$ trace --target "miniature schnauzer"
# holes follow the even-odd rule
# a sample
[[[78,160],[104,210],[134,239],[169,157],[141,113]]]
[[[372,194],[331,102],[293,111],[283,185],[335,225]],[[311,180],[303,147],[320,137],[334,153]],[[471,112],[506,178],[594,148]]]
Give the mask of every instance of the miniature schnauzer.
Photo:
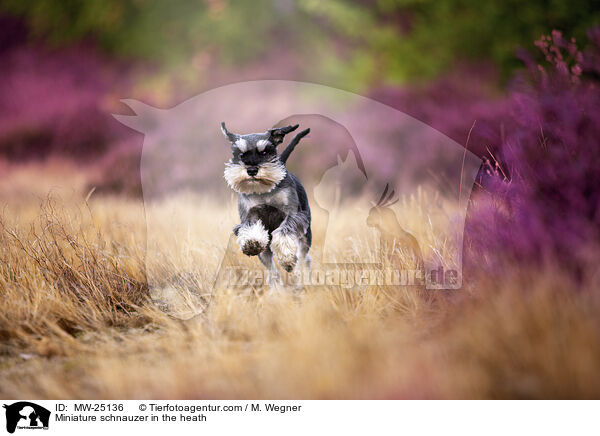
[[[282,268],[288,272],[293,271],[299,259],[303,267],[310,268],[310,257],[308,253],[312,242],[311,223],[311,215],[306,191],[298,178],[287,170],[285,164],[290,154],[301,139],[309,133],[309,128],[297,134],[283,152],[278,157],[277,146],[282,143],[285,135],[297,129],[299,125],[271,129],[264,133],[255,133],[240,135],[229,132],[223,122],[220,129],[231,143],[233,156],[225,166],[224,177],[229,186],[238,193],[238,210],[241,222],[232,229],[242,252],[249,256],[258,255],[260,260],[269,272],[269,284],[280,284],[281,278],[273,261],[273,257]]]

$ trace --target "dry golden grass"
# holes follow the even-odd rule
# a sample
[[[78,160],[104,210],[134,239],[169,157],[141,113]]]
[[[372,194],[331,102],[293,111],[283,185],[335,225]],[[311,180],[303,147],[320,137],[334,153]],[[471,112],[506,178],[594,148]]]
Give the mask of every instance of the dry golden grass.
[[[200,226],[176,225],[153,240],[163,259],[146,257],[146,233],[142,204],[132,200],[92,196],[86,203],[83,177],[65,178],[72,170],[58,164],[38,178],[40,167],[30,166],[11,171],[0,184],[3,206],[0,231],[0,396],[7,398],[494,398],[586,398],[598,396],[600,383],[595,371],[600,358],[600,303],[592,288],[577,289],[556,271],[550,273],[511,271],[503,283],[493,283],[473,277],[461,291],[438,292],[408,289],[391,292],[374,286],[357,292],[333,286],[271,294],[220,289],[211,294],[214,275],[222,256]],[[193,295],[202,294],[209,303],[200,315],[186,322],[175,318],[155,304],[147,284],[146,259],[150,276],[165,277],[194,273],[182,282]],[[405,217],[431,250],[449,250],[446,240],[433,233],[426,217],[428,206],[423,199],[405,203]],[[174,201],[153,206],[157,215],[169,215]],[[176,218],[188,224],[198,219],[193,210]],[[188,245],[171,244],[185,239],[177,232],[184,231]],[[359,249],[370,242],[357,235]],[[223,210],[223,221],[232,212]]]

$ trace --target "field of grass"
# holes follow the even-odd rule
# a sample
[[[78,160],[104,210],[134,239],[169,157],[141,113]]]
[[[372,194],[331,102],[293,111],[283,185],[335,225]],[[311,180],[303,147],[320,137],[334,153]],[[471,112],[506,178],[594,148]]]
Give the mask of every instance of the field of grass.
[[[461,291],[426,291],[410,288],[391,291],[372,286],[359,291],[332,286],[273,293],[212,288],[216,269],[224,253],[211,246],[210,229],[197,236],[199,242],[173,252],[168,243],[178,239],[177,232],[162,231],[153,248],[163,257],[146,258],[146,227],[143,203],[137,200],[89,195],[86,177],[64,162],[4,168],[0,187],[0,398],[181,398],[593,398],[600,393],[597,364],[600,360],[600,302],[596,283],[575,284],[560,274],[560,268],[529,272],[514,265],[500,282],[476,274],[466,277]],[[158,277],[179,276],[200,314],[186,321],[169,314],[174,305],[148,286],[147,274]],[[445,250],[444,240],[427,231],[427,204],[406,202],[411,209],[402,219],[415,221],[412,225],[431,250]],[[157,215],[169,212],[169,203],[152,205]],[[200,219],[191,211],[177,216],[180,220]],[[369,235],[355,235],[360,244],[368,243]]]

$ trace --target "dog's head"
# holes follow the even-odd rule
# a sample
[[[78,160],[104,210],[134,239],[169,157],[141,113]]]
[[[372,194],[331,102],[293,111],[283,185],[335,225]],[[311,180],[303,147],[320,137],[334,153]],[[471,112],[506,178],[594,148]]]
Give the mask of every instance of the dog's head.
[[[242,135],[232,133],[227,130],[225,123],[221,123],[221,131],[231,143],[233,156],[225,166],[224,177],[231,188],[236,192],[248,194],[255,193],[259,194],[271,191],[287,175],[285,166],[278,157],[277,147],[283,140],[285,135],[297,129],[298,125],[272,129],[262,133],[254,133]]]

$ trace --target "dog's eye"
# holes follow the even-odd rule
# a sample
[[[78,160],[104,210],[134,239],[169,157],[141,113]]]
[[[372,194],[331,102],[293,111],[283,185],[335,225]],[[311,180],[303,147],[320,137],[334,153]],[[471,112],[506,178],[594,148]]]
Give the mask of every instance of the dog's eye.
[[[268,153],[266,152],[268,151],[264,150],[260,152],[259,151],[260,155],[265,155]]]

